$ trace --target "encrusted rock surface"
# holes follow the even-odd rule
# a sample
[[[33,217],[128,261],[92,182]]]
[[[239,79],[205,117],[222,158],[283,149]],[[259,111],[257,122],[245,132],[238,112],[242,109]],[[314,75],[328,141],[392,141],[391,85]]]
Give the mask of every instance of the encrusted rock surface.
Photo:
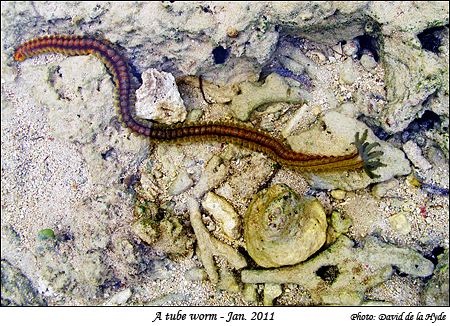
[[[244,298],[256,304],[263,288],[238,282],[242,259],[237,250],[246,250],[242,237],[226,243],[218,240],[205,228],[213,225],[195,209],[194,232],[178,233],[179,224],[189,231],[188,197],[200,202],[205,194],[212,191],[230,203],[242,218],[254,194],[281,181],[302,194],[313,194],[323,203],[332,227],[328,227],[327,245],[331,245],[341,233],[363,242],[366,236],[376,234],[390,242],[429,254],[436,246],[448,249],[448,2],[182,2],[2,2],[2,64],[1,129],[2,183],[1,258],[20,270],[36,287],[36,293],[51,305],[131,304],[182,305],[244,305]],[[149,144],[148,140],[134,135],[120,124],[114,111],[113,82],[104,65],[93,56],[77,57],[49,54],[18,63],[12,61],[13,48],[23,41],[45,34],[93,35],[111,40],[124,54],[137,80],[151,67],[175,76],[190,122],[239,119],[256,128],[262,128],[298,150],[324,154],[348,150],[356,132],[370,128],[369,139],[382,145],[384,167],[376,171],[381,177],[372,180],[360,172],[305,175],[310,187],[300,173],[278,166],[264,155],[217,141],[198,144]],[[427,304],[449,302],[444,292],[433,292],[436,284],[445,288],[445,259],[431,280],[415,281],[414,277],[391,277],[390,266],[374,274],[380,283],[374,300],[386,300],[398,305]],[[329,296],[317,290],[312,301],[306,293],[284,286],[275,304],[360,303],[364,285],[352,292],[333,282]],[[172,234],[163,245],[155,238],[150,246],[132,232],[132,224],[138,222],[132,208],[152,204],[158,208],[157,212],[172,211],[174,220],[153,226],[156,233]],[[203,265],[209,278],[227,289],[226,294],[216,291],[209,281],[195,282],[186,278],[186,271]],[[160,121],[166,123],[184,120],[185,109],[168,107]],[[401,212],[412,228],[390,228],[389,217]],[[183,239],[208,250],[197,250],[193,257],[176,244]],[[347,193],[341,200],[317,189],[343,189]],[[336,270],[327,267],[320,272],[325,283],[333,279]],[[52,229],[55,239],[38,239],[39,230]],[[177,260],[174,264],[163,250],[169,242]],[[373,262],[370,257],[361,255],[360,265]],[[241,263],[228,272],[230,261]],[[377,182],[372,195],[366,187]],[[358,253],[360,249],[347,247],[347,252]],[[402,149],[414,164],[410,168]],[[167,85],[176,94],[172,79]]]
[[[1,306],[43,306],[47,304],[44,299],[33,286],[33,285],[29,279],[7,261],[3,259],[1,261]]]
[[[291,267],[285,267],[272,270],[242,270],[242,282],[247,283],[296,283],[307,289],[313,300],[317,303],[347,305],[361,305],[366,290],[390,278],[393,272],[394,265],[402,272],[417,277],[425,277],[432,274],[434,267],[432,263],[413,250],[384,243],[372,237],[367,237],[363,247],[354,248],[354,242],[345,236],[341,236],[333,245],[318,255],[304,263]]]
[[[422,299],[424,305],[429,306],[449,306],[449,259],[448,248],[443,253],[438,256],[438,263],[433,274],[433,276],[426,286]]]
[[[132,226],[133,231],[144,241],[155,249],[163,252],[171,257],[184,256],[188,255],[192,253],[193,245],[193,240],[179,218],[172,213],[168,212],[162,213],[165,215],[161,218],[156,215],[161,213],[152,212],[154,213],[144,213]]]
[[[264,104],[278,102],[301,102],[302,98],[295,89],[293,89],[285,82],[283,78],[276,74],[270,74],[265,80],[264,84],[260,85],[249,83],[243,83],[239,85],[240,90],[240,94],[233,99],[231,103],[231,110],[236,118],[243,120],[248,120],[250,113],[258,107]]]

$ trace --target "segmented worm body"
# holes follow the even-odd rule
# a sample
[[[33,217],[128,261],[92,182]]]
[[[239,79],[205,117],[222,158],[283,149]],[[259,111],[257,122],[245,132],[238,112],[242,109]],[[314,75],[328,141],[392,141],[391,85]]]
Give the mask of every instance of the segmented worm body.
[[[66,36],[54,35],[36,38],[28,41],[19,46],[14,53],[14,59],[19,62],[33,56],[49,52],[60,53],[71,56],[80,55],[95,55],[107,66],[112,75],[116,88],[116,98],[119,117],[123,124],[134,132],[156,141],[173,141],[177,142],[206,141],[210,140],[231,142],[264,153],[281,164],[307,171],[353,170],[364,167],[365,162],[358,153],[361,149],[355,141],[358,150],[348,155],[336,156],[324,156],[304,154],[294,151],[282,142],[265,133],[240,124],[217,122],[212,122],[183,125],[179,124],[173,126],[155,123],[137,117],[135,110],[135,92],[137,84],[125,59],[114,45],[105,40],[101,40],[88,36]]]

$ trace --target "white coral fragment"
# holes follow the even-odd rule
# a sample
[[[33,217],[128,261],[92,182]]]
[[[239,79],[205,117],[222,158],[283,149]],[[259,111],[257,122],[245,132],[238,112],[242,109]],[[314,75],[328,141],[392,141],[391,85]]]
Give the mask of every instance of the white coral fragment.
[[[143,84],[136,92],[136,96],[137,100],[136,105],[136,115],[141,118],[146,119],[150,119],[167,124],[184,121],[186,117],[187,113],[184,103],[180,95],[174,79],[173,75],[169,73],[159,71],[155,69],[148,69],[142,74]]]
[[[222,228],[224,233],[228,238],[233,239],[237,239],[240,235],[239,231],[240,223],[239,217],[232,206],[226,200],[219,196],[209,191],[202,202],[202,206],[213,216],[214,220],[220,224]]]

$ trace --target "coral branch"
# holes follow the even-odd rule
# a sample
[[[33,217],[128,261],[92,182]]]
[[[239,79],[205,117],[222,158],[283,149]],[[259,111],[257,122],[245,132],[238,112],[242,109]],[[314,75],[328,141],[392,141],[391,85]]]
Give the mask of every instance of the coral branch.
[[[196,200],[192,198],[189,198],[188,203],[190,214],[190,221],[197,239],[199,252],[198,254],[211,281],[216,284],[219,280],[219,276],[214,261],[213,256],[217,255],[224,257],[235,269],[241,269],[247,266],[247,263],[244,257],[235,250],[235,249],[211,236],[201,220],[201,214]]]

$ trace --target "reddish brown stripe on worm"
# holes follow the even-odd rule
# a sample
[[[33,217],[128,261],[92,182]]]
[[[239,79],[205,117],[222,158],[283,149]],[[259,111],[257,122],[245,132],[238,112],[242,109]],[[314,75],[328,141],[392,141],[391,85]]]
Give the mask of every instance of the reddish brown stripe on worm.
[[[15,50],[14,58],[17,62],[33,56],[49,52],[70,55],[86,55],[93,54],[101,59],[112,73],[116,88],[116,93],[119,117],[124,124],[135,133],[140,134],[156,141],[204,141],[218,139],[235,143],[264,153],[279,163],[302,170],[315,171],[350,170],[362,168],[364,164],[356,151],[350,155],[336,156],[326,156],[312,155],[295,152],[283,143],[267,134],[239,124],[218,122],[181,126],[171,126],[155,123],[150,126],[142,123],[134,115],[134,99],[135,87],[132,81],[132,75],[125,59],[111,43],[105,40],[101,40],[88,36],[77,36],[54,35],[35,38],[24,43]]]

